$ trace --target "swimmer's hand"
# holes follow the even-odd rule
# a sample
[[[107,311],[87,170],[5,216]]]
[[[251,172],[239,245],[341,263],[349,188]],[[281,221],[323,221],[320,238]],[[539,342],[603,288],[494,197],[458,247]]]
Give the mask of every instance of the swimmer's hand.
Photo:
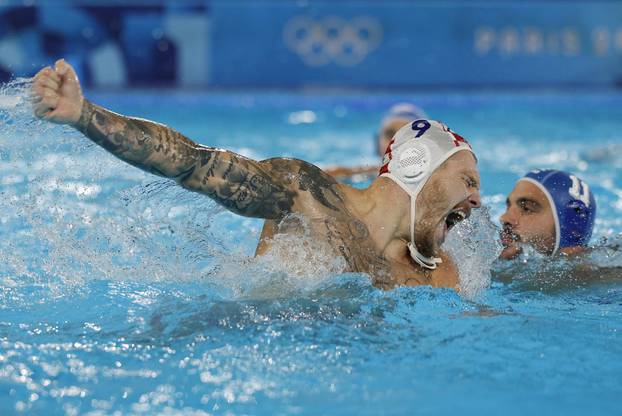
[[[54,68],[50,67],[43,68],[35,75],[32,89],[33,93],[33,106],[36,117],[58,124],[65,124],[76,125],[80,118],[84,100],[78,78],[72,66],[60,58],[55,64]]]

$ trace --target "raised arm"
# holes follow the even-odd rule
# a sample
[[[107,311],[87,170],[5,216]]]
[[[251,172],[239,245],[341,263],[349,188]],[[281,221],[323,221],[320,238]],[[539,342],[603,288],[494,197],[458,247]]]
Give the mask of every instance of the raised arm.
[[[263,218],[277,219],[291,212],[296,192],[281,175],[272,171],[269,164],[254,161],[231,152],[203,146],[195,143],[169,127],[146,120],[127,117],[104,109],[83,98],[78,80],[71,66],[61,60],[56,63],[55,68],[45,68],[36,75],[33,86],[35,115],[51,122],[71,125],[83,133],[90,139],[124,161],[151,173],[174,179],[185,188],[205,194],[232,211],[241,215]]]

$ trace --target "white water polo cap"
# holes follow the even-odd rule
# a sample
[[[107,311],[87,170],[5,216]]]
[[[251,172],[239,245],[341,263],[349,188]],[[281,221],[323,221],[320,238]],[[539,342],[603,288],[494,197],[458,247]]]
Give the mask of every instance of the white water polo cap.
[[[471,146],[464,138],[450,130],[447,126],[440,122],[431,120],[420,119],[407,124],[398,131],[390,142],[385,152],[380,171],[380,176],[390,178],[409,194],[411,202],[410,227],[410,241],[408,246],[412,259],[423,267],[429,269],[434,269],[442,262],[440,258],[424,256],[417,250],[415,236],[416,199],[427,181],[435,170],[450,157],[460,151],[468,151],[473,153]]]

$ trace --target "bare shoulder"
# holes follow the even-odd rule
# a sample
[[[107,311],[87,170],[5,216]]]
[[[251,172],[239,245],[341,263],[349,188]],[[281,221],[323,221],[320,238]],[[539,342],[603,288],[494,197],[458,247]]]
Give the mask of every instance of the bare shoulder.
[[[337,211],[342,211],[345,206],[344,196],[342,186],[330,175],[318,167],[308,162],[299,159],[281,158],[272,158],[260,162],[265,169],[269,170],[280,179],[289,186],[296,189],[299,195],[305,195],[311,198],[330,210]]]
[[[440,255],[442,261],[435,270],[431,271],[431,286],[438,287],[457,288],[459,285],[459,271],[452,257],[447,253],[443,251]]]
[[[278,157],[262,160],[260,163],[264,168],[270,170],[276,175],[293,183],[301,176],[303,177],[305,181],[319,181],[324,182],[326,186],[331,186],[339,183],[329,174],[313,164],[300,159],[290,158]]]
[[[425,269],[415,264],[408,254],[405,246],[404,248],[404,256],[391,262],[391,269],[389,275],[377,276],[374,282],[375,286],[385,289],[389,289],[394,287],[403,285],[408,286],[414,286],[429,285],[435,287],[457,288],[459,284],[458,270],[452,258],[447,253],[443,252],[439,255],[443,260],[436,269],[432,270]]]

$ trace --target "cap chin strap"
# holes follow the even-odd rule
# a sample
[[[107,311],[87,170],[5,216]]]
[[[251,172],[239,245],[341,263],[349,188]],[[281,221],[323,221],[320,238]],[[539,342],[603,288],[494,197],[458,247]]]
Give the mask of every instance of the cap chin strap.
[[[416,194],[410,196],[411,200],[411,223],[410,230],[411,240],[408,246],[411,258],[422,267],[428,269],[432,270],[436,269],[438,264],[442,263],[442,259],[438,257],[427,257],[420,253],[417,248],[415,242],[415,218],[416,200],[416,196],[421,188],[418,187]]]
[[[417,186],[414,191],[411,190],[391,173],[386,173],[381,175],[390,178],[404,190],[410,197],[411,202],[410,223],[410,242],[408,243],[408,247],[411,258],[422,267],[431,270],[437,269],[438,264],[442,263],[442,259],[438,257],[427,257],[420,253],[416,246],[415,238],[416,199],[427,180],[425,177]]]

